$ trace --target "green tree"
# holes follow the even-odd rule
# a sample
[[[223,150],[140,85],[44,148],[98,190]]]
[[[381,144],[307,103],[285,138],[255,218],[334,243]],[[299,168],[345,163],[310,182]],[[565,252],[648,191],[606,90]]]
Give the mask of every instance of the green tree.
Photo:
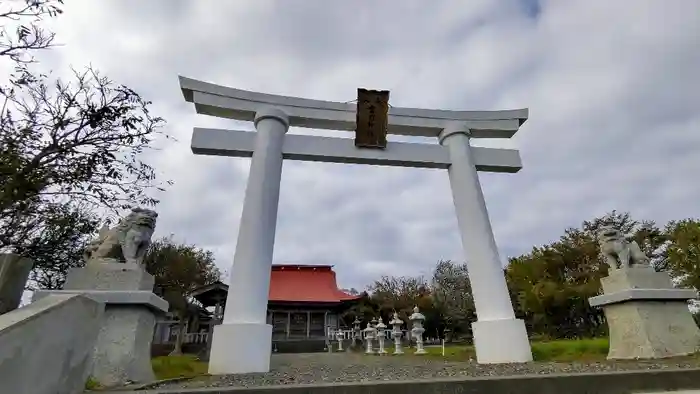
[[[436,308],[429,284],[423,277],[413,277],[407,276],[397,277],[383,276],[367,288],[373,304],[377,306],[377,312],[373,317],[381,317],[386,324],[392,317],[394,312],[398,313],[400,319],[404,321],[405,327],[410,328],[409,316],[413,313],[413,308],[417,306],[426,318],[424,325],[426,336],[432,337],[441,336],[444,328],[441,311]]]
[[[669,222],[664,229],[668,242],[664,251],[665,257],[665,264],[670,275],[677,280],[679,285],[685,287],[693,288],[700,292],[700,220],[694,219],[684,219],[682,220]]]
[[[351,328],[354,321],[357,319],[362,322],[368,322],[373,318],[381,315],[379,306],[367,291],[357,294],[360,296],[359,300],[353,303],[351,307],[344,311],[341,317],[343,322],[346,327]]]
[[[406,276],[398,277],[383,276],[368,287],[369,292],[372,298],[377,305],[383,318],[388,318],[394,311],[398,312],[402,320],[407,321],[408,317],[413,313],[413,307],[418,306],[425,315],[433,306],[429,286],[425,279],[421,277],[410,277]]]
[[[221,273],[215,264],[212,252],[204,250],[193,245],[175,243],[171,237],[157,240],[153,242],[144,260],[147,271],[155,277],[155,286],[169,303],[171,309],[177,316],[179,321],[175,348],[172,354],[181,354],[183,335],[186,323],[189,318],[197,309],[188,295],[191,291],[199,287],[216,282],[220,279]]]
[[[506,271],[506,278],[519,315],[525,319],[531,332],[553,337],[580,337],[600,335],[606,330],[604,318],[600,310],[589,306],[587,299],[600,293],[600,278],[607,275],[608,269],[601,256],[597,238],[598,230],[604,225],[613,225],[636,241],[644,251],[653,258],[661,258],[659,248],[664,242],[665,238],[662,231],[651,221],[640,222],[633,219],[629,213],[620,213],[613,211],[607,215],[584,222],[580,228],[571,228],[566,230],[560,239],[550,244],[534,248],[530,253],[511,259]]]
[[[599,279],[607,269],[597,256],[597,244],[590,236],[577,229],[569,229],[559,241],[540,247],[533,248],[530,253],[510,260],[506,275],[509,286],[516,295],[516,305],[528,324],[531,332],[553,337],[571,337],[595,335],[600,325],[600,312],[588,306],[587,298],[599,294]]]
[[[440,315],[439,320],[445,323],[446,328],[449,328],[455,335],[464,334],[471,337],[471,325],[476,319],[476,312],[467,268],[466,264],[458,264],[449,260],[440,260],[435,266],[430,286],[436,310]]]
[[[25,242],[17,245],[16,252],[34,260],[34,268],[31,273],[28,288],[33,289],[61,289],[65,281],[66,274],[70,268],[84,266],[82,255],[85,247],[90,240],[90,236],[95,230],[99,222],[97,217],[85,210],[70,204],[44,204],[42,208],[42,218],[41,225],[34,228],[39,234],[31,234]]]

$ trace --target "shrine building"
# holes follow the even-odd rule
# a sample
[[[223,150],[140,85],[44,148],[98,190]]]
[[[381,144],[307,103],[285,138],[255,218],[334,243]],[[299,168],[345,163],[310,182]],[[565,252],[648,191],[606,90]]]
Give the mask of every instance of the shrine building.
[[[335,273],[330,265],[272,265],[268,302],[267,323],[273,326],[272,334],[273,352],[303,352],[324,351],[327,343],[327,332],[350,325],[343,322],[340,316],[361,297],[357,295],[351,295],[338,288]],[[189,321],[185,340],[185,344],[206,343],[214,325],[223,315],[229,286],[221,281],[194,290],[190,295],[203,307],[203,312]],[[174,342],[176,327],[171,323],[169,332],[160,342]],[[205,311],[213,309],[213,313]]]

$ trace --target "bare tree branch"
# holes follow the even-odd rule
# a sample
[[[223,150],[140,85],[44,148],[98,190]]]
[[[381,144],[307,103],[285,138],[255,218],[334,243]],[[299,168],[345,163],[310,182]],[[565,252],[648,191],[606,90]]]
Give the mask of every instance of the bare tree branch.
[[[6,57],[19,64],[25,64],[34,62],[33,52],[37,50],[46,49],[54,46],[55,33],[44,30],[36,23],[47,17],[54,17],[62,13],[63,0],[11,0],[0,2],[0,57]]]

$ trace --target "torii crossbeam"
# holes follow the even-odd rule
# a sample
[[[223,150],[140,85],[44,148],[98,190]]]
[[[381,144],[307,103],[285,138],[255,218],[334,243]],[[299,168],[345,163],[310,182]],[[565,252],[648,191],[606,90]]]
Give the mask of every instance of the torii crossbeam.
[[[389,142],[383,150],[356,148],[352,139],[286,134],[290,126],[347,131],[356,130],[356,107],[352,104],[307,99],[245,91],[180,77],[180,85],[185,99],[195,105],[197,113],[232,119],[255,122],[256,132],[195,128],[191,147],[195,154],[252,158],[244,202],[223,323],[214,329],[209,374],[264,372],[269,371],[272,327],[265,322],[278,208],[283,159],[326,162],[448,169],[461,239],[465,253],[478,320],[472,326],[478,363],[523,362],[533,360],[524,323],[515,317],[479,180],[477,171],[514,173],[522,168],[518,150],[470,147],[470,138],[511,138],[528,117],[527,109],[500,111],[448,111],[393,107],[389,109],[387,133],[400,135],[437,137],[439,144]]]
[[[337,163],[378,165],[421,168],[436,168],[447,169],[451,163],[448,148],[437,144],[391,142],[385,150],[357,149],[351,139],[287,134],[284,139],[282,151],[283,158],[291,160]],[[209,155],[251,158],[255,149],[256,133],[251,132],[204,128],[194,128],[191,146],[193,153],[201,155]],[[473,147],[472,150],[477,171],[514,173],[522,168],[518,150]]]

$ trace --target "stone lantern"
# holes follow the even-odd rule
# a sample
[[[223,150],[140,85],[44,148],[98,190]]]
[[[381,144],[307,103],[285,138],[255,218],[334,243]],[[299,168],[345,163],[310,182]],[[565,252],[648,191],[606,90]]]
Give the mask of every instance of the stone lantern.
[[[385,354],[387,353],[385,349],[386,330],[387,326],[383,323],[383,319],[380,318],[378,324],[376,325],[377,339],[378,340],[379,348],[378,352],[380,355]]]
[[[336,331],[336,336],[335,334],[338,344],[338,351],[342,351],[344,350],[343,347],[344,334],[343,330],[340,329]]]
[[[374,354],[374,352],[372,346],[372,342],[374,338],[376,333],[376,328],[372,327],[370,323],[368,323],[366,328],[364,330],[366,345],[366,349],[365,353],[368,354]]]
[[[353,321],[352,338],[352,343],[351,348],[355,348],[357,344],[357,342],[360,338],[361,332],[360,324],[361,326],[361,321],[356,317],[357,318]]]
[[[426,354],[423,345],[423,340],[422,335],[425,330],[423,326],[423,321],[425,320],[425,316],[419,312],[419,309],[416,305],[413,310],[413,314],[409,318],[412,323],[412,328],[411,330],[412,334],[416,339],[416,349],[415,354],[419,355],[422,354]]]
[[[403,354],[401,339],[402,335],[401,326],[403,325],[403,321],[399,319],[398,313],[394,312],[392,320],[388,323],[393,327],[392,330],[391,335],[394,340],[394,354],[398,355],[399,354]]]

